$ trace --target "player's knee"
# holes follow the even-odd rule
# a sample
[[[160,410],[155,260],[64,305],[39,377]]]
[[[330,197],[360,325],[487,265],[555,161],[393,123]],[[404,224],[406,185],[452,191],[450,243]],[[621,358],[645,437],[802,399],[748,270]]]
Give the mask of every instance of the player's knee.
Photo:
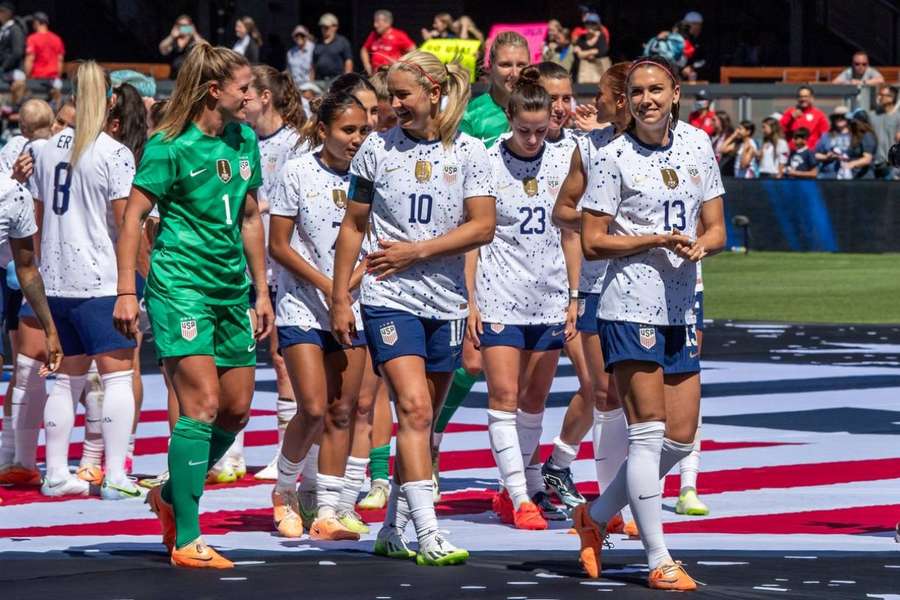
[[[480,357],[472,359],[466,360],[464,356],[462,363],[463,368],[467,374],[473,377],[479,377],[482,373],[483,370],[481,362]]]
[[[333,429],[344,430],[349,429],[352,419],[353,410],[350,402],[337,401],[331,403],[327,410],[326,428]]]
[[[653,421],[666,422],[666,414],[664,408],[652,406],[645,406],[635,405],[632,411],[635,421],[639,423],[649,422]]]
[[[305,426],[310,427],[317,427],[321,425],[324,420],[326,412],[326,408],[323,403],[315,402],[308,403],[304,402],[299,405],[297,414],[301,416]]]
[[[215,420],[220,427],[229,431],[240,431],[249,423],[249,411],[233,408],[224,408],[219,410]]]
[[[518,391],[515,387],[501,388],[490,391],[489,398],[489,404],[491,409],[513,412],[518,408],[519,400],[519,395]]]
[[[413,393],[401,394],[397,397],[397,404],[398,420],[403,428],[410,428],[417,431],[425,431],[431,429],[433,415],[433,411],[430,397],[427,392],[418,393],[412,392]]]

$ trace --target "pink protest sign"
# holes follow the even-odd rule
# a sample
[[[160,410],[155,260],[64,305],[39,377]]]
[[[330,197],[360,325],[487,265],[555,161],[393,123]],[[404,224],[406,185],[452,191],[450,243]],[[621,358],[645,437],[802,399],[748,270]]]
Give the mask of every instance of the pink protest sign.
[[[546,21],[540,23],[498,24],[496,24],[491,27],[485,51],[485,66],[489,65],[490,48],[495,37],[500,33],[504,31],[514,31],[520,34],[527,40],[532,63],[537,63],[541,61],[541,55],[544,41],[548,28]]]

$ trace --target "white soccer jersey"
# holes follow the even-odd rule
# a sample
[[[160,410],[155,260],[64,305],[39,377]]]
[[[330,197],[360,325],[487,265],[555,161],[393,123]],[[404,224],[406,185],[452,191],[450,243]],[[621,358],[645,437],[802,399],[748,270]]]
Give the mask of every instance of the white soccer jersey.
[[[8,238],[19,239],[28,237],[37,232],[32,196],[25,187],[8,177],[0,177],[0,243],[8,247]],[[5,268],[8,261],[0,266]]]
[[[135,172],[134,157],[129,149],[103,132],[85,151],[74,168],[69,163],[74,135],[73,128],[65,128],[49,140],[36,159],[34,175],[37,195],[44,205],[41,233],[41,271],[48,296],[85,298],[116,295],[117,289],[116,257],[114,244],[116,233],[113,221],[111,201],[128,197]]]
[[[496,211],[497,226],[492,244],[480,247],[476,283],[476,298],[483,322],[516,325],[563,323],[568,302],[568,283],[560,230],[552,223],[551,216],[556,197],[565,178],[575,143],[571,139],[568,143],[545,144],[539,154],[532,158],[518,157],[508,147],[506,141],[498,142],[488,151],[497,191]]]
[[[270,214],[294,218],[296,226],[291,246],[301,257],[329,278],[333,277],[335,245],[346,207],[350,174],[333,171],[322,163],[318,153],[311,153],[289,160],[284,167],[279,188],[273,200]],[[302,328],[331,329],[329,308],[321,291],[308,281],[299,279],[284,268],[279,268],[276,326],[298,326]],[[353,304],[358,330],[363,328],[358,304]]]
[[[302,154],[301,150],[295,148],[299,137],[298,133],[292,128],[285,125],[271,135],[258,138],[262,171],[262,185],[258,190],[257,198],[261,205],[268,207],[261,215],[264,232],[264,241],[266,249],[266,261],[267,279],[270,285],[276,284],[278,280],[279,270],[268,256],[268,240],[270,217],[270,210],[280,183],[279,177],[283,167],[289,159]]]
[[[0,175],[10,174],[12,172],[14,163],[21,154],[25,146],[28,142],[27,138],[21,135],[16,135],[9,139],[5,145],[0,150]]]
[[[702,275],[702,261],[696,262],[696,274],[695,293],[704,292],[704,287]]]
[[[710,143],[701,140],[697,129],[685,123],[678,123],[666,147],[647,147],[630,134],[619,136],[599,151],[599,165],[582,202],[584,208],[613,215],[609,232],[614,235],[639,235],[662,234],[677,230],[694,239],[702,203],[725,194],[720,175]],[[665,248],[654,248],[634,255],[611,260],[604,282],[597,317],[607,320],[632,322],[656,325],[694,324],[693,298],[696,281],[696,265]]]
[[[22,138],[25,142],[16,156],[27,151],[31,153],[33,159],[36,160],[41,148],[47,143],[47,139],[37,139],[28,141]],[[12,259],[12,253],[7,240],[0,243],[0,268],[5,268]],[[36,196],[36,191],[34,187],[34,177],[33,175],[25,182],[24,186],[29,193],[29,203],[32,207],[33,212],[33,202],[32,198]],[[10,171],[6,175],[11,174],[12,165],[10,165]],[[9,147],[9,143],[3,149]]]
[[[372,251],[377,250],[377,240],[418,242],[438,238],[464,223],[464,199],[472,197],[495,196],[495,188],[487,153],[482,142],[461,132],[448,149],[438,140],[430,142],[415,139],[398,126],[384,132],[369,134],[351,163],[351,175],[373,182],[374,195],[371,209]],[[399,273],[380,280],[369,274],[364,276],[361,293],[363,305],[401,310],[429,319],[454,320],[467,316],[467,306],[464,271],[465,259],[463,254],[424,260]]]
[[[577,137],[578,147],[581,155],[582,165],[585,176],[585,194],[589,188],[592,172],[600,168],[599,150],[615,138],[615,127],[609,126],[601,129],[596,129]],[[609,260],[582,260],[579,285],[580,292],[599,294],[602,288]]]

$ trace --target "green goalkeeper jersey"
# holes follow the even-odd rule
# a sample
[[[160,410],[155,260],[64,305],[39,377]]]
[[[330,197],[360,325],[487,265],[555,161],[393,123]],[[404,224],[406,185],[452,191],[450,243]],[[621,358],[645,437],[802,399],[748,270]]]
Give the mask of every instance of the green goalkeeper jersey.
[[[229,123],[218,137],[206,135],[192,122],[182,134],[167,141],[158,132],[147,143],[133,184],[156,197],[160,218],[160,226],[151,255],[151,265],[146,287],[148,294],[172,299],[199,300],[212,304],[233,304],[247,301],[249,284],[241,233],[243,209],[247,193],[261,186],[260,154],[256,135],[248,125]]]
[[[496,104],[488,91],[473,99],[469,103],[459,127],[461,131],[479,139],[489,148],[494,144],[501,135],[509,131],[509,122],[503,108]]]

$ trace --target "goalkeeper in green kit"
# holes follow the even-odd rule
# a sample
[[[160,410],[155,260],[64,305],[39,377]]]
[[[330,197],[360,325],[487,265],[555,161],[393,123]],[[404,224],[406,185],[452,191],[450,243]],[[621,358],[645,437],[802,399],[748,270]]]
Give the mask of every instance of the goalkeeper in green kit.
[[[204,543],[199,530],[199,502],[208,469],[223,455],[248,419],[255,378],[256,344],[272,331],[274,316],[268,293],[258,293],[254,308],[249,305],[248,266],[257,290],[267,290],[264,260],[264,234],[255,192],[262,182],[257,138],[245,121],[244,108],[252,75],[247,59],[231,50],[200,43],[190,52],[178,74],[173,93],[155,133],[147,143],[129,198],[117,246],[119,289],[113,317],[117,329],[132,337],[138,328],[138,303],[135,294],[135,265],[143,219],[157,203],[160,221],[144,295],[159,357],[174,387],[181,414],[172,432],[168,454],[169,482],[150,491],[147,501],[160,520],[172,565],[185,567],[230,568],[233,564]]]

